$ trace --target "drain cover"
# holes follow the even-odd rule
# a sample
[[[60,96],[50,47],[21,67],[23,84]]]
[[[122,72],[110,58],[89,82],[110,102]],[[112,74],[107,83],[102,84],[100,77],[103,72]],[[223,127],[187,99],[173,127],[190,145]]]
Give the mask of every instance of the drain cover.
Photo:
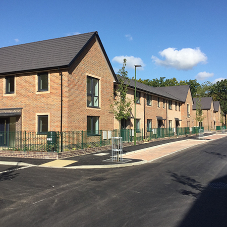
[[[218,189],[227,189],[227,183],[221,182],[212,182],[214,183],[210,183],[208,186],[209,188]]]

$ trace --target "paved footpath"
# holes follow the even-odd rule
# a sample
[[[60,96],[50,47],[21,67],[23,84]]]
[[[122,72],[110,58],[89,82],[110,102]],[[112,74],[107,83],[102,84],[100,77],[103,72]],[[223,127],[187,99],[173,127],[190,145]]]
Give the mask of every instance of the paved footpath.
[[[196,139],[194,140],[190,139],[182,141],[179,141],[153,147],[140,150],[133,152],[128,153],[124,155],[123,154],[123,158],[136,159],[140,159],[145,161],[150,162],[174,153],[177,152],[184,150],[191,147],[205,143],[206,143],[210,140],[218,139],[222,138],[227,135],[223,135],[219,134],[220,135],[214,135],[208,136],[203,139],[200,140]]]
[[[104,153],[99,153],[82,156],[77,156],[69,158],[62,160],[42,160],[10,159],[0,161],[0,165],[16,165],[19,169],[25,168],[34,167],[32,166],[47,168],[54,168],[77,169],[83,169],[106,168],[113,168],[133,166],[151,162],[174,153],[179,152],[192,147],[201,145],[210,141],[220,139],[227,136],[227,134],[214,134],[203,137],[203,139],[196,139],[190,138],[172,142],[168,142],[164,144],[154,146],[140,149],[137,149],[140,147],[134,146],[137,150],[126,153],[122,155],[123,162],[110,162],[111,150]]]

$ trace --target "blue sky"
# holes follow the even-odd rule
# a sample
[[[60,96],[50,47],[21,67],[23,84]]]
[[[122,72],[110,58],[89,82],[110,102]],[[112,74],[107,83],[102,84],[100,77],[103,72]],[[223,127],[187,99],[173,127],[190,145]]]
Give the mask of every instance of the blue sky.
[[[145,0],[141,1],[131,0],[119,1],[89,0],[79,1],[66,0],[62,1],[44,0],[35,1],[27,0],[0,0],[0,7],[1,11],[0,18],[0,47],[10,46],[14,45],[94,31],[98,31],[100,37],[109,58],[116,73],[122,65],[122,59],[127,58],[129,78],[134,76],[134,64],[140,64],[144,66],[138,69],[136,78],[151,79],[163,77],[170,78],[174,77],[180,80],[198,79],[200,83],[207,81],[213,82],[222,78],[227,79],[226,61],[227,45],[227,0],[215,0]]]

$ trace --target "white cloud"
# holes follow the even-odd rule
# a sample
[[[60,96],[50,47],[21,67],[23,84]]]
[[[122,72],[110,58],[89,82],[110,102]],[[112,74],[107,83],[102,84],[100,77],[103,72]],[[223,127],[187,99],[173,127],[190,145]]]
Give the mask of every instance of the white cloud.
[[[73,32],[71,33],[67,33],[66,36],[69,36],[81,34],[82,33],[77,32]]]
[[[14,40],[17,44],[19,41],[19,39],[14,39]]]
[[[225,80],[227,78],[218,78],[214,80],[213,83],[215,83],[222,80]]]
[[[112,60],[113,62],[117,62],[122,65],[123,64],[123,60],[125,59],[127,60],[126,63],[126,67],[129,68],[134,68],[134,65],[141,65],[143,68],[145,65],[142,60],[143,59],[132,56],[115,56]]]
[[[213,77],[214,75],[214,73],[210,73],[203,71],[205,72],[201,72],[197,74],[196,79],[199,80],[204,80],[210,77]]]
[[[126,34],[125,37],[130,41],[134,40],[133,39],[131,35],[130,34]]]
[[[160,59],[154,56],[152,56],[152,60],[157,64],[162,66],[175,68],[179,70],[189,70],[196,66],[197,64],[201,62],[206,63],[207,59],[206,55],[204,53],[203,54],[199,48],[194,49],[190,48],[184,48],[180,50],[176,50],[176,48],[168,48],[161,51],[158,53],[164,58],[166,58],[164,60],[160,60]]]

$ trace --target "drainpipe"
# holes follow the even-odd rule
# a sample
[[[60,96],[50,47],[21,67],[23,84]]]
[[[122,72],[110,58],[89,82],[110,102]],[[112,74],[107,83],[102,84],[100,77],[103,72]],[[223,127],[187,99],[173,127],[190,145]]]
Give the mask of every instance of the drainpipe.
[[[62,77],[63,77],[62,73],[59,68],[58,68],[60,76],[61,76],[61,107],[60,122],[60,128],[61,142],[61,152],[63,151],[63,147],[62,132],[62,128],[63,122],[62,124],[63,118],[63,96],[62,81]]]

